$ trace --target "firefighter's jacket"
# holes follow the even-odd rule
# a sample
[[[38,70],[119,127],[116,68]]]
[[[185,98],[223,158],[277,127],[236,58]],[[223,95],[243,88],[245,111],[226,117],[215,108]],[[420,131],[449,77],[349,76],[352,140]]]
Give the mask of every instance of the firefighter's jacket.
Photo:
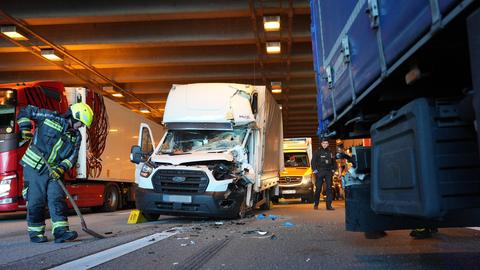
[[[55,112],[29,105],[29,106],[22,108],[18,116],[18,123],[20,130],[32,130],[32,125],[31,121],[35,121],[35,132],[31,143],[36,147],[29,146],[20,162],[24,166],[29,166],[40,171],[45,167],[40,155],[46,159],[51,166],[61,166],[66,171],[70,169],[76,164],[82,136],[79,131],[69,128],[69,123],[68,118],[65,118]]]

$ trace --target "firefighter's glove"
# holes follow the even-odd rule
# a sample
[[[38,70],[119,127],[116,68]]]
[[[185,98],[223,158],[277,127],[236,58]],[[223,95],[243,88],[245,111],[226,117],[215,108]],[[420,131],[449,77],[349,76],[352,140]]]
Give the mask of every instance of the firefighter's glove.
[[[50,175],[53,179],[58,180],[62,178],[64,174],[65,170],[60,166],[55,166],[51,168]]]
[[[22,130],[21,133],[22,139],[25,140],[31,140],[33,137],[33,132],[32,134],[31,130]]]

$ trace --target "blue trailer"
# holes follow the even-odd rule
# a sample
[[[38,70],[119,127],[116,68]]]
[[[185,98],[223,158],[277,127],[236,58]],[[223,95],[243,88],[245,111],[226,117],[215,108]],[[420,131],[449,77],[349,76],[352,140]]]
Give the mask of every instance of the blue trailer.
[[[354,162],[366,177],[347,188],[347,229],[354,231],[373,231],[412,228],[424,226],[437,227],[466,226],[480,225],[480,160],[479,156],[480,102],[480,0],[311,0],[311,27],[315,74],[317,87],[318,136],[335,133],[338,138],[372,138],[372,147],[355,149]]]

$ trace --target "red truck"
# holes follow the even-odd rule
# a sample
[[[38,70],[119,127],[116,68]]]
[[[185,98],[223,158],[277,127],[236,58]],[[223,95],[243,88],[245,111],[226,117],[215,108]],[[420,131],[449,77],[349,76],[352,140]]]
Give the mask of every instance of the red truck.
[[[95,210],[113,211],[134,201],[135,187],[134,179],[135,167],[129,160],[130,145],[137,144],[139,136],[138,128],[141,123],[148,123],[151,128],[156,130],[155,134],[163,134],[163,129],[160,125],[149,120],[112,101],[82,87],[71,87],[65,88],[61,82],[49,81],[34,81],[36,82],[0,84],[0,212],[21,211],[26,209],[26,202],[22,196],[23,178],[23,169],[19,162],[27,148],[27,144],[22,144],[21,138],[16,120],[18,113],[23,106],[32,105],[63,113],[68,109],[69,104],[82,101],[87,103],[94,109],[95,119],[90,130],[82,130],[83,140],[76,166],[65,175],[65,183],[67,188],[79,207],[90,207]],[[149,138],[152,143],[154,138]]]

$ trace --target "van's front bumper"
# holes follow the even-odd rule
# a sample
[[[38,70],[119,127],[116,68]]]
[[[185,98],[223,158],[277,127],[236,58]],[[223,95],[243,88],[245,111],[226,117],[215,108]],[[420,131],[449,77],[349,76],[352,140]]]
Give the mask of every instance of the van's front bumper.
[[[159,214],[179,216],[197,216],[210,217],[233,218],[237,218],[240,208],[243,201],[244,195],[239,193],[237,194],[232,193],[226,200],[225,197],[225,192],[207,192],[192,194],[173,194],[159,193],[149,189],[145,189],[137,187],[136,190],[136,200],[137,208],[146,213],[153,214]]]
[[[304,185],[302,184],[303,185],[289,186],[279,186],[280,192],[280,197],[288,199],[289,198],[307,198],[312,197],[314,192],[314,188],[313,184]]]

